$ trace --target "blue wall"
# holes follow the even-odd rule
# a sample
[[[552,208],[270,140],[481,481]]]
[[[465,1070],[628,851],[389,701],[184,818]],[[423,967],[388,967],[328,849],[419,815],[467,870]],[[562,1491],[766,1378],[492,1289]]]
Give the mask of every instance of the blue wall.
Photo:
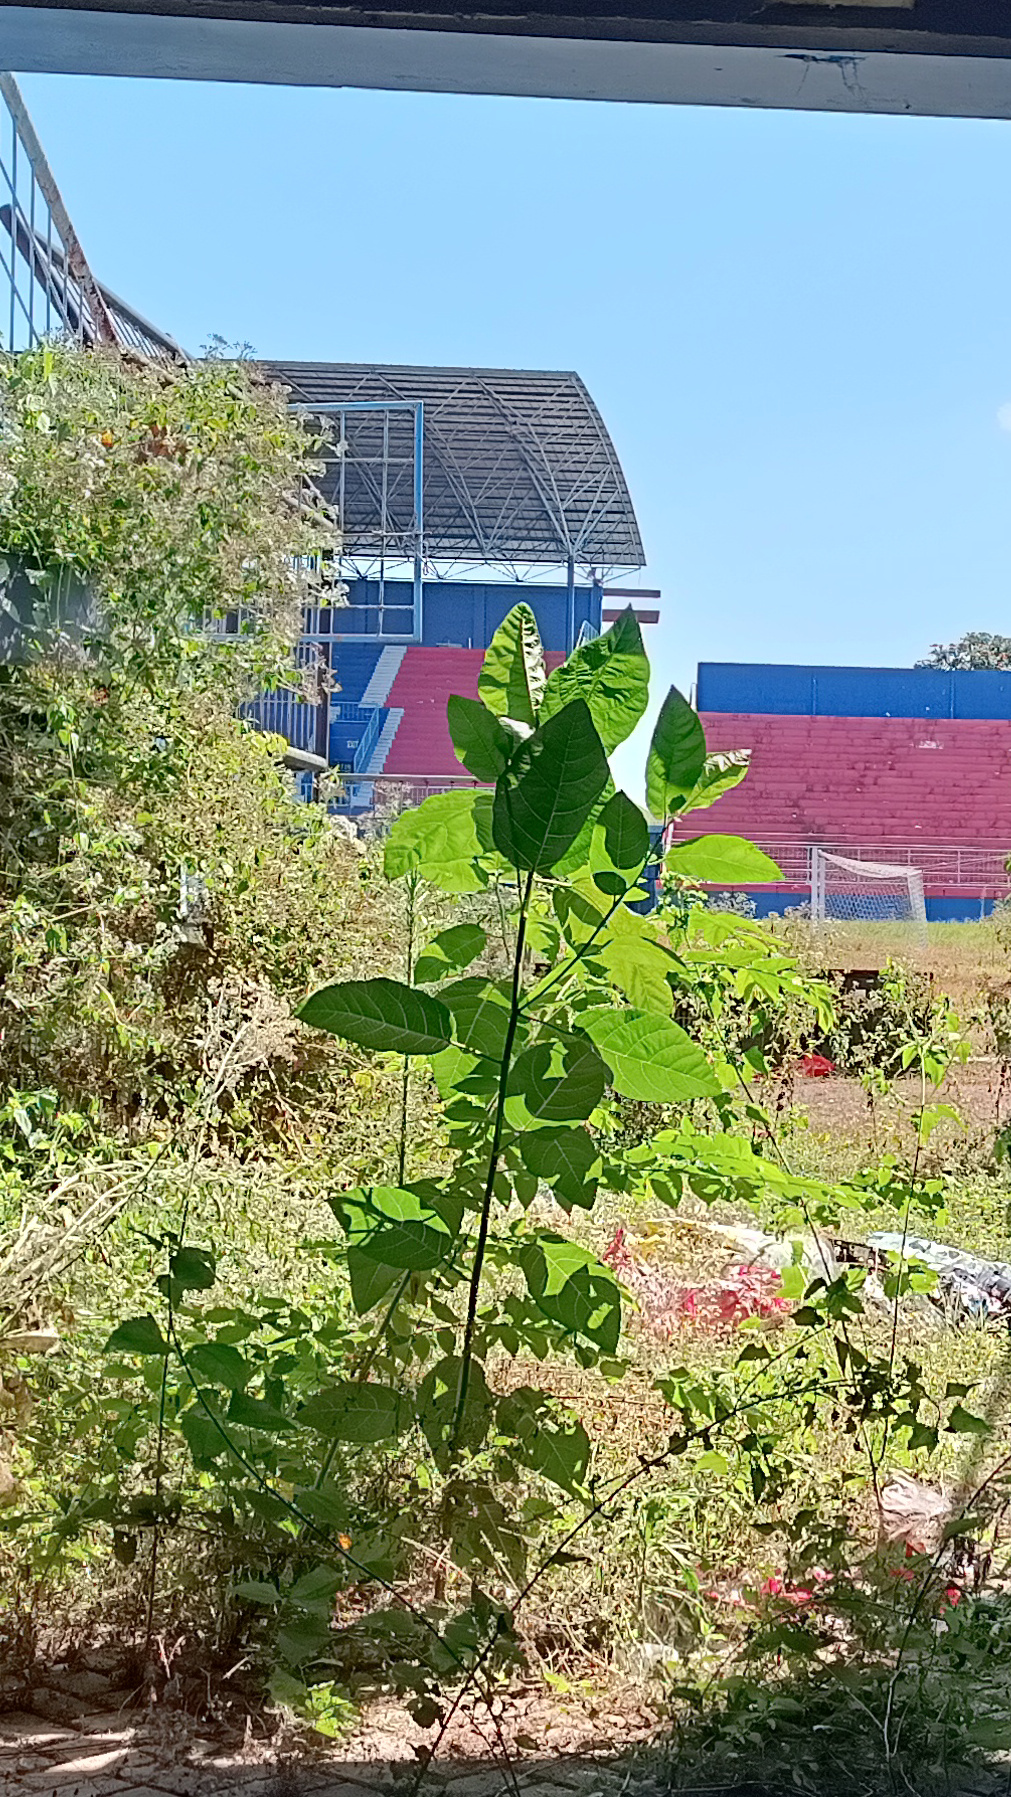
[[[925,899],[927,922],[973,922],[991,914],[996,901],[990,897],[981,902],[979,898],[948,896],[929,897]],[[755,915],[760,918],[783,914],[792,909],[810,903],[810,890],[748,891],[755,906]]]
[[[424,609],[424,644],[430,647],[449,646],[484,648],[510,609],[519,602],[526,602],[535,612],[545,649],[566,652],[570,647],[567,628],[568,598],[566,586],[460,581],[426,581],[423,585]],[[333,611],[333,629],[338,634],[376,634],[379,628],[378,581],[358,580],[348,583],[349,607]],[[411,638],[413,631],[413,591],[410,581],[386,582],[384,610],[384,634],[388,637]],[[574,591],[574,636],[584,621],[600,630],[602,594],[599,587],[577,586]]]
[[[698,669],[696,705],[700,711],[816,716],[957,718],[962,719],[1011,719],[1011,672],[718,663],[700,663]]]

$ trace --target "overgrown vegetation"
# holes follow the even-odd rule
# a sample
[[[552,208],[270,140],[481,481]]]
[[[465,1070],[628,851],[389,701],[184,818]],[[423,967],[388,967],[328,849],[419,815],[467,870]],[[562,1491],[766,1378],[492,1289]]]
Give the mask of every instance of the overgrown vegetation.
[[[933,644],[929,655],[916,663],[916,667],[928,667],[952,670],[988,669],[1002,671],[1011,666],[1011,638],[989,632],[973,631],[965,634],[958,640],[949,644]]]
[[[1007,1615],[994,1537],[1005,1502],[1003,1361],[986,1328],[935,1330],[927,1275],[901,1250],[875,1279],[833,1250],[872,1221],[941,1231],[959,1190],[935,1156],[959,1123],[944,1087],[969,1038],[948,1003],[893,968],[881,988],[887,1016],[850,1047],[874,1102],[905,1092],[907,1134],[877,1158],[821,1153],[795,1114],[794,1061],[840,1028],[838,994],[795,946],[745,916],[708,907],[700,888],[774,877],[766,857],[743,840],[704,833],[667,853],[662,906],[641,912],[648,822],[607,766],[646,709],[649,669],[632,612],[547,677],[531,612],[512,611],[488,649],[478,699],[449,702],[456,753],[483,787],[439,796],[396,819],[379,854],[349,841],[319,807],[296,807],[274,743],[234,720],[235,703],[282,657],[287,610],[326,559],[331,527],[303,496],[311,452],[273,395],[225,365],[165,376],[50,349],[3,367],[6,552],[41,593],[87,583],[99,608],[82,641],[36,623],[37,650],[1,673],[0,1188],[7,1239],[0,1262],[3,1550],[9,1658],[28,1679],[37,1653],[112,1631],[140,1696],[207,1704],[211,1670],[248,1659],[250,1685],[330,1736],[347,1731],[375,1693],[398,1695],[434,1754],[462,1701],[484,1703],[491,1740],[504,1743],[500,1696],[523,1665],[568,1690],[635,1665],[684,1781],[699,1762],[805,1789],[889,1790],[1005,1744]],[[708,756],[697,714],[672,690],[660,710],[645,773],[655,818],[699,812],[746,773],[746,757]],[[895,1468],[951,1488],[944,1521],[931,1537],[880,1535],[877,1505]],[[249,621],[237,651],[194,625],[237,609]],[[743,1222],[775,1237],[773,1256],[738,1246]]]

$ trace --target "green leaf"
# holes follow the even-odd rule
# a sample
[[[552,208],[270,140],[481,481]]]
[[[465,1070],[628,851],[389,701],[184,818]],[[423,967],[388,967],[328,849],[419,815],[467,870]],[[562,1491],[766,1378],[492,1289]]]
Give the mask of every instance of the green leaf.
[[[920,1421],[914,1421],[910,1427],[908,1447],[911,1452],[921,1449],[926,1449],[931,1452],[936,1451],[938,1444],[938,1431],[936,1427]]]
[[[520,1151],[524,1163],[531,1173],[551,1186],[560,1204],[568,1211],[574,1205],[589,1209],[593,1204],[602,1167],[601,1157],[595,1143],[584,1128],[552,1130],[534,1129],[521,1138]]]
[[[438,1265],[450,1251],[459,1228],[462,1212],[452,1201],[431,1195],[423,1184],[421,1192],[406,1188],[384,1187],[359,1188],[331,1199],[331,1204],[354,1249],[386,1268],[421,1271]]]
[[[975,1536],[985,1527],[988,1520],[987,1516],[980,1512],[966,1512],[950,1519],[945,1523],[942,1534],[942,1541],[947,1542],[952,1540]]]
[[[438,999],[386,977],[367,980],[340,982],[317,990],[296,1013],[303,1022],[370,1049],[404,1054],[437,1053],[452,1041],[451,1017]]]
[[[557,713],[519,747],[509,768],[496,785],[493,809],[493,835],[496,848],[513,867],[549,873],[575,841],[590,816],[609,779],[606,757],[585,702],[579,699]]]
[[[606,938],[608,912],[611,908],[609,901],[596,891],[588,892],[578,885],[556,885],[552,891],[552,905],[566,941],[575,949],[588,943],[593,936],[602,943]]]
[[[529,1387],[521,1387],[499,1401],[496,1420],[500,1432],[517,1438],[517,1456],[521,1462],[564,1490],[571,1492],[584,1485],[589,1466],[590,1446],[588,1435],[576,1416],[541,1392]]]
[[[463,969],[482,953],[486,945],[486,933],[480,925],[464,923],[447,929],[439,933],[422,952],[416,964],[414,974],[416,982],[424,984],[440,980]]]
[[[108,1353],[124,1353],[165,1356],[168,1352],[168,1346],[154,1317],[149,1313],[142,1316],[126,1320],[115,1329],[106,1342],[104,1351]]]
[[[209,1251],[184,1245],[170,1258],[170,1274],[174,1282],[183,1289],[208,1289],[214,1285],[216,1278],[214,1257]]]
[[[209,1341],[196,1344],[187,1354],[187,1363],[191,1372],[210,1383],[232,1391],[240,1391],[247,1385],[252,1375],[252,1369],[233,1345]]]
[[[493,783],[504,770],[517,744],[517,739],[481,701],[451,694],[447,706],[447,717],[450,735],[457,758],[477,780]]]
[[[508,1511],[486,1486],[475,1481],[459,1481],[450,1485],[447,1494],[447,1530],[454,1562],[462,1567],[479,1567],[508,1578],[516,1586],[523,1585],[526,1568],[526,1546],[522,1535],[512,1522]]]
[[[646,1102],[681,1103],[703,1096],[716,1096],[721,1089],[703,1054],[682,1028],[668,1018],[650,1013],[601,1007],[580,1013],[579,1023],[611,1069],[613,1086],[621,1095]]]
[[[347,1248],[347,1263],[351,1287],[352,1300],[357,1315],[362,1316],[375,1307],[391,1290],[393,1286],[402,1276],[403,1269],[378,1262],[370,1255],[363,1252],[361,1248],[352,1245]]]
[[[647,804],[654,817],[664,821],[678,813],[684,800],[696,786],[704,770],[706,755],[704,731],[697,714],[676,688],[672,687],[663,705],[654,730],[647,759]]]
[[[613,934],[605,937],[601,946],[594,945],[590,953],[605,970],[609,978],[634,1008],[669,1016],[673,1005],[673,993],[667,977],[673,963],[666,952],[648,933],[646,926],[634,913],[619,909],[612,921]]]
[[[332,1612],[336,1593],[342,1582],[342,1573],[329,1565],[317,1565],[301,1576],[286,1593],[288,1600],[311,1610],[315,1610],[322,1605],[322,1613],[329,1616]]]
[[[635,614],[629,605],[608,631],[578,648],[548,677],[540,714],[541,723],[576,699],[584,699],[605,750],[610,753],[629,736],[647,708],[649,681],[649,666]]]
[[[607,1086],[607,1069],[596,1050],[582,1037],[575,1036],[556,1042],[541,1042],[517,1056],[509,1075],[506,1119],[511,1128],[522,1129],[540,1124],[586,1120],[599,1103]]]
[[[195,1405],[184,1412],[180,1419],[180,1428],[194,1461],[198,1465],[216,1460],[227,1452],[227,1439],[201,1407]]]
[[[678,842],[669,849],[665,857],[665,866],[673,873],[687,880],[731,886],[738,884],[773,882],[783,878],[780,868],[771,858],[749,841],[740,837],[714,834]]]
[[[320,1657],[331,1643],[333,1639],[328,1620],[305,1615],[293,1617],[277,1634],[277,1649],[283,1659],[290,1665],[297,1666]],[[277,1672],[272,1681],[274,1690],[279,1691],[283,1688],[277,1684]],[[279,1698],[283,1702],[288,1700]]]
[[[276,1605],[281,1601],[279,1591],[273,1583],[249,1579],[236,1584],[232,1589],[232,1596],[244,1601],[272,1606]]]
[[[297,1489],[296,1496],[298,1508],[330,1529],[347,1533],[350,1527],[350,1514],[346,1492],[335,1490],[332,1486],[328,1488],[311,1487],[301,1487]]]
[[[597,888],[613,897],[625,892],[635,882],[647,859],[649,852],[649,829],[643,813],[624,792],[618,791],[607,801],[593,826],[588,858],[588,864]]]
[[[507,982],[494,982],[478,977],[471,977],[443,987],[439,997],[452,1016],[457,1044],[470,1053],[501,1061],[504,1054],[511,1009],[511,989]]]
[[[238,1425],[270,1433],[285,1431],[293,1427],[292,1421],[274,1404],[266,1400],[253,1397],[242,1391],[233,1391],[227,1414],[227,1420]]]
[[[301,1408],[297,1418],[299,1423],[337,1440],[366,1445],[393,1438],[401,1433],[409,1420],[408,1408],[400,1393],[386,1386],[347,1380],[314,1393]]]
[[[302,1714],[304,1705],[309,1701],[309,1692],[305,1684],[281,1667],[275,1667],[271,1673],[267,1685],[268,1694],[274,1703],[289,1710],[298,1715]]]
[[[402,813],[392,825],[384,853],[384,872],[391,881],[414,871],[447,893],[460,894],[478,891],[487,885],[487,876],[480,859],[492,850],[492,796],[490,792],[460,789],[426,799],[419,807]]]
[[[621,1320],[620,1290],[609,1270],[591,1254],[577,1244],[546,1231],[538,1238],[522,1245],[518,1257],[531,1297],[543,1314],[567,1331],[588,1338],[605,1353],[613,1353],[618,1346]]]
[[[738,785],[746,775],[750,766],[751,749],[738,750],[707,754],[701,775],[693,788],[681,804],[680,811],[684,813],[697,809],[707,808],[725,793]]]
[[[417,1418],[438,1464],[443,1468],[447,1464],[446,1451],[452,1433],[459,1389],[460,1361],[455,1357],[446,1357],[439,1361],[422,1380],[417,1393]],[[475,1360],[471,1364],[458,1445],[475,1451],[485,1440],[493,1413],[494,1403],[481,1363]]]
[[[987,1751],[995,1752],[1011,1747],[1011,1717],[1006,1712],[971,1719],[965,1729],[965,1739],[974,1745]]]
[[[697,1472],[714,1472],[723,1478],[729,1475],[729,1462],[723,1454],[715,1450],[710,1450],[702,1454],[693,1468]]]
[[[992,1433],[992,1425],[985,1420],[968,1411],[960,1404],[956,1403],[950,1412],[947,1427],[950,1432],[979,1435],[988,1435]]]
[[[545,685],[544,661],[535,615],[527,604],[519,604],[512,609],[494,634],[485,656],[478,683],[479,697],[491,713],[531,726],[535,725]]]
[[[808,1278],[803,1265],[796,1262],[783,1268],[780,1275],[779,1294],[788,1300],[795,1301],[803,1298],[808,1282]]]
[[[495,1089],[495,1070],[479,1058],[453,1045],[430,1059],[430,1065],[440,1096],[447,1101],[461,1091],[470,1091],[474,1089],[474,1082],[483,1083],[488,1092]]]
[[[614,796],[616,789],[609,773],[601,794],[571,846],[557,861],[552,871],[556,878],[567,877],[579,873],[587,867],[592,850],[594,831],[606,806]]]

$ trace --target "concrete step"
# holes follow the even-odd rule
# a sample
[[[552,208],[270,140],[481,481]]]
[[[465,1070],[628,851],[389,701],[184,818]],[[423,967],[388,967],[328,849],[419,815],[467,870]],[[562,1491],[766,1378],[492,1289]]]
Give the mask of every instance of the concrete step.
[[[403,645],[386,645],[382,650],[375,668],[364,690],[361,701],[362,706],[385,706],[408,649]]]
[[[404,715],[402,708],[390,707],[367,767],[360,772],[369,775],[377,775],[384,771],[387,758]]]

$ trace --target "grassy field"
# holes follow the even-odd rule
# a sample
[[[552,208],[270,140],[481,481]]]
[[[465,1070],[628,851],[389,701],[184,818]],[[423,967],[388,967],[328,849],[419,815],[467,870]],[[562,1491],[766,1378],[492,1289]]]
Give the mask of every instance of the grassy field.
[[[978,922],[928,922],[926,947],[916,944],[909,926],[885,921],[834,922],[815,931],[807,920],[770,919],[772,931],[820,965],[841,970],[881,969],[888,960],[897,961],[929,978],[958,1004],[994,984],[1007,984],[1011,977],[1011,920],[998,915]]]

